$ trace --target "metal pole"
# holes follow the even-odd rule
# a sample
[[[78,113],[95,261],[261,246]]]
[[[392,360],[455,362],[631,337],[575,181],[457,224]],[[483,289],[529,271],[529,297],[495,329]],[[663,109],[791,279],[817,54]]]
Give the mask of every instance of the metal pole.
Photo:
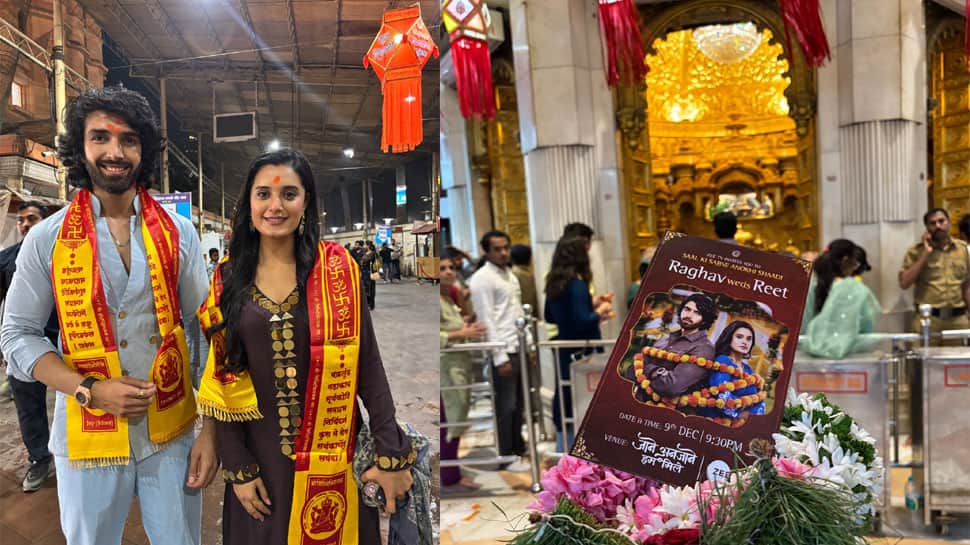
[[[931,317],[932,307],[928,304],[919,305],[918,310],[920,317],[920,328],[921,344],[924,349],[930,346],[931,334]]]
[[[220,185],[221,203],[220,222],[223,232],[226,228],[225,213],[225,199],[224,176],[224,163],[220,161]]]
[[[66,106],[66,76],[63,25],[60,0],[52,0],[53,18],[53,48],[52,53],[54,80],[56,133],[57,138],[66,133],[66,128],[64,118]],[[62,201],[67,199],[66,171],[62,164],[58,162],[57,176],[58,180],[58,196]]]
[[[198,132],[197,141],[197,150],[198,172],[198,186],[199,194],[198,198],[199,220],[199,236],[202,237],[204,228],[204,215],[203,200],[204,186],[203,188],[204,177],[202,161],[202,134]]]
[[[362,187],[362,223],[364,224],[363,229],[363,237],[366,241],[366,232],[368,220],[367,205],[368,181],[365,179],[361,181]]]
[[[170,192],[169,169],[168,138],[167,117],[167,95],[166,78],[160,78],[160,115],[161,135],[162,141],[167,145],[163,145],[161,153],[161,169],[162,193],[167,194]]]
[[[431,177],[431,208],[432,212],[431,221],[434,221],[437,229],[439,222],[439,165],[437,152],[432,152]],[[440,237],[433,237],[433,243],[431,247],[431,256],[438,255],[438,249],[437,247]],[[528,311],[526,316],[532,316]]]
[[[542,491],[539,474],[539,462],[531,404],[530,395],[523,395],[523,400],[525,405],[524,410],[528,432],[530,463],[532,478],[532,484],[531,489],[534,494]],[[524,317],[520,317],[515,322],[518,337],[520,366],[520,378],[524,391],[529,391],[530,385],[528,370],[528,351],[526,331],[527,321]]]

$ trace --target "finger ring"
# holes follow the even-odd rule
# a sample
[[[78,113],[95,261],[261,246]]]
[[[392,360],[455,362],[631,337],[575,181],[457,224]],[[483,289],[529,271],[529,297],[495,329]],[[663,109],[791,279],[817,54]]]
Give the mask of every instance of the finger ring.
[[[144,390],[140,389],[139,388],[138,394],[138,398],[142,399],[145,397]]]

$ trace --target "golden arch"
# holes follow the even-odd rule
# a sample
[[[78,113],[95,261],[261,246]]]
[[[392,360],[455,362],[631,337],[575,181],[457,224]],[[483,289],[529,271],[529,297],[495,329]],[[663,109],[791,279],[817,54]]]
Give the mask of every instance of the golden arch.
[[[817,209],[818,188],[815,130],[817,83],[815,69],[807,64],[801,51],[794,52],[789,48],[781,16],[775,5],[755,0],[689,0],[671,5],[663,3],[639,7],[642,22],[641,33],[647,53],[652,54],[654,40],[670,32],[706,25],[751,21],[761,28],[768,28],[773,35],[772,42],[781,45],[789,65],[790,86],[784,92],[789,104],[789,114],[796,126],[798,157],[792,164],[782,165],[783,180],[776,204],[783,206],[798,203],[799,219],[784,227],[790,232],[793,243],[803,251],[818,247]],[[619,133],[623,191],[627,205],[630,275],[636,275],[637,256],[646,248],[657,243],[661,232],[672,227],[675,215],[688,202],[679,195],[668,198],[657,198],[650,166],[650,145],[646,109],[646,82],[635,88],[620,88],[615,91],[616,117]],[[700,203],[693,202],[691,206],[697,211]]]

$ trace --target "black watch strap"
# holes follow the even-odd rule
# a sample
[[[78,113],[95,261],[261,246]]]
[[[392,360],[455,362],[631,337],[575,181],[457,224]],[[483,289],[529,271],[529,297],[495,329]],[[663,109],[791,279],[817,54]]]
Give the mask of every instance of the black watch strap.
[[[99,379],[93,376],[86,376],[79,385],[90,390],[95,382],[99,381]]]

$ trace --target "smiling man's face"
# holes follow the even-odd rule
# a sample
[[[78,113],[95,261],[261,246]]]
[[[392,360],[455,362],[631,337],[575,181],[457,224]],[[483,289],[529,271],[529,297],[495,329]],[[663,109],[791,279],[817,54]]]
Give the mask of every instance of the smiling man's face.
[[[141,143],[137,132],[121,117],[101,110],[90,113],[86,118],[84,135],[85,165],[94,187],[113,194],[121,194],[131,188],[135,181],[141,162]]]

